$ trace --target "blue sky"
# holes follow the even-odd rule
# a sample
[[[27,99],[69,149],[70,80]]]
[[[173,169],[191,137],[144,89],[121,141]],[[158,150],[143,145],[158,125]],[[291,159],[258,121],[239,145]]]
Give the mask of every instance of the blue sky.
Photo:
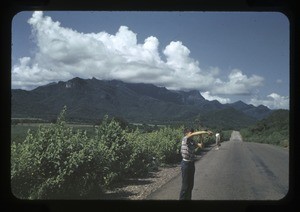
[[[55,81],[66,81],[74,77],[103,79],[107,80],[116,79],[128,82],[139,82],[150,83],[176,90],[189,90],[196,89],[208,100],[216,99],[222,103],[230,103],[241,100],[246,103],[256,105],[263,104],[272,109],[289,108],[290,77],[289,56],[289,22],[286,16],[278,12],[149,12],[68,12],[57,11],[33,12],[20,12],[13,18],[12,25],[12,89],[19,88],[28,90]]]

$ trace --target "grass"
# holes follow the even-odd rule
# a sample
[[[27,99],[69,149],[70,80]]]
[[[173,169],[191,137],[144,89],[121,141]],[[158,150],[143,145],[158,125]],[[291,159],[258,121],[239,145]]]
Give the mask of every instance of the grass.
[[[19,143],[24,141],[27,135],[28,130],[29,130],[30,128],[31,132],[36,132],[39,126],[41,125],[46,126],[51,124],[48,123],[25,123],[21,124],[11,125],[11,142],[14,142]],[[73,127],[74,131],[80,130],[84,130],[86,131],[88,136],[93,136],[95,132],[94,127],[93,125],[81,124],[67,124],[72,127]]]
[[[16,125],[11,125],[11,141],[14,142],[19,143],[25,140],[27,133],[29,129],[33,132],[37,130],[39,125],[35,124],[36,125],[30,124],[20,124]]]

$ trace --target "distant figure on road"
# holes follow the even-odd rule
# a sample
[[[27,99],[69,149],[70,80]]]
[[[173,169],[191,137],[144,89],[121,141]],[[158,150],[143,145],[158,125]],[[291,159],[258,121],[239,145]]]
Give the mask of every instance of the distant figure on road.
[[[202,148],[202,143],[195,142],[192,138],[193,136],[206,134],[211,135],[213,135],[211,131],[200,131],[194,132],[194,129],[185,129],[184,132],[184,136],[182,140],[181,149],[182,160],[181,164],[182,180],[182,185],[180,193],[179,200],[191,200],[194,183],[195,166],[194,162],[196,158],[195,153],[195,149],[198,147]]]
[[[219,150],[220,145],[221,146],[220,142],[221,138],[220,137],[220,133],[216,133],[215,137],[216,135],[216,147],[217,145],[216,150]]]

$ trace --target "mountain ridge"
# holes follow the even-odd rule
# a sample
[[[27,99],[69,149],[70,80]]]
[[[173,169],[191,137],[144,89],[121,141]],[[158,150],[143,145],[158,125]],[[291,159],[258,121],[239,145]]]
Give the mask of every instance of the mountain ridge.
[[[166,123],[178,121],[186,121],[190,120],[194,117],[204,115],[207,113],[214,114],[214,111],[220,111],[232,108],[250,119],[259,120],[270,114],[271,110],[264,106],[256,107],[245,103],[241,101],[229,104],[222,104],[215,100],[211,101],[207,100],[197,90],[187,91],[177,91],[169,90],[164,87],[159,87],[152,84],[140,83],[126,83],[122,81],[114,80],[83,79],[78,77],[65,81],[61,81],[40,86],[30,91],[18,89],[12,89],[12,97],[11,101],[12,109],[12,118],[21,117],[30,117],[46,119],[55,119],[65,105],[68,109],[68,117],[75,121],[85,120],[86,121],[94,121],[101,118],[105,115],[120,117],[131,122],[154,123]]]

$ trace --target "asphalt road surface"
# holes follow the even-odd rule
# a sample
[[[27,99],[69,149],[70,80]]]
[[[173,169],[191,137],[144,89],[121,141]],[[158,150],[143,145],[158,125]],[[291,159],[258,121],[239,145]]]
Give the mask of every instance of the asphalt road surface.
[[[266,144],[243,142],[239,131],[233,131],[229,141],[222,142],[219,151],[214,147],[199,158],[195,163],[196,168],[194,186],[192,200],[280,200],[288,193],[289,181],[289,153],[288,149]],[[146,198],[150,200],[178,200],[181,186],[181,174],[171,180]]]

